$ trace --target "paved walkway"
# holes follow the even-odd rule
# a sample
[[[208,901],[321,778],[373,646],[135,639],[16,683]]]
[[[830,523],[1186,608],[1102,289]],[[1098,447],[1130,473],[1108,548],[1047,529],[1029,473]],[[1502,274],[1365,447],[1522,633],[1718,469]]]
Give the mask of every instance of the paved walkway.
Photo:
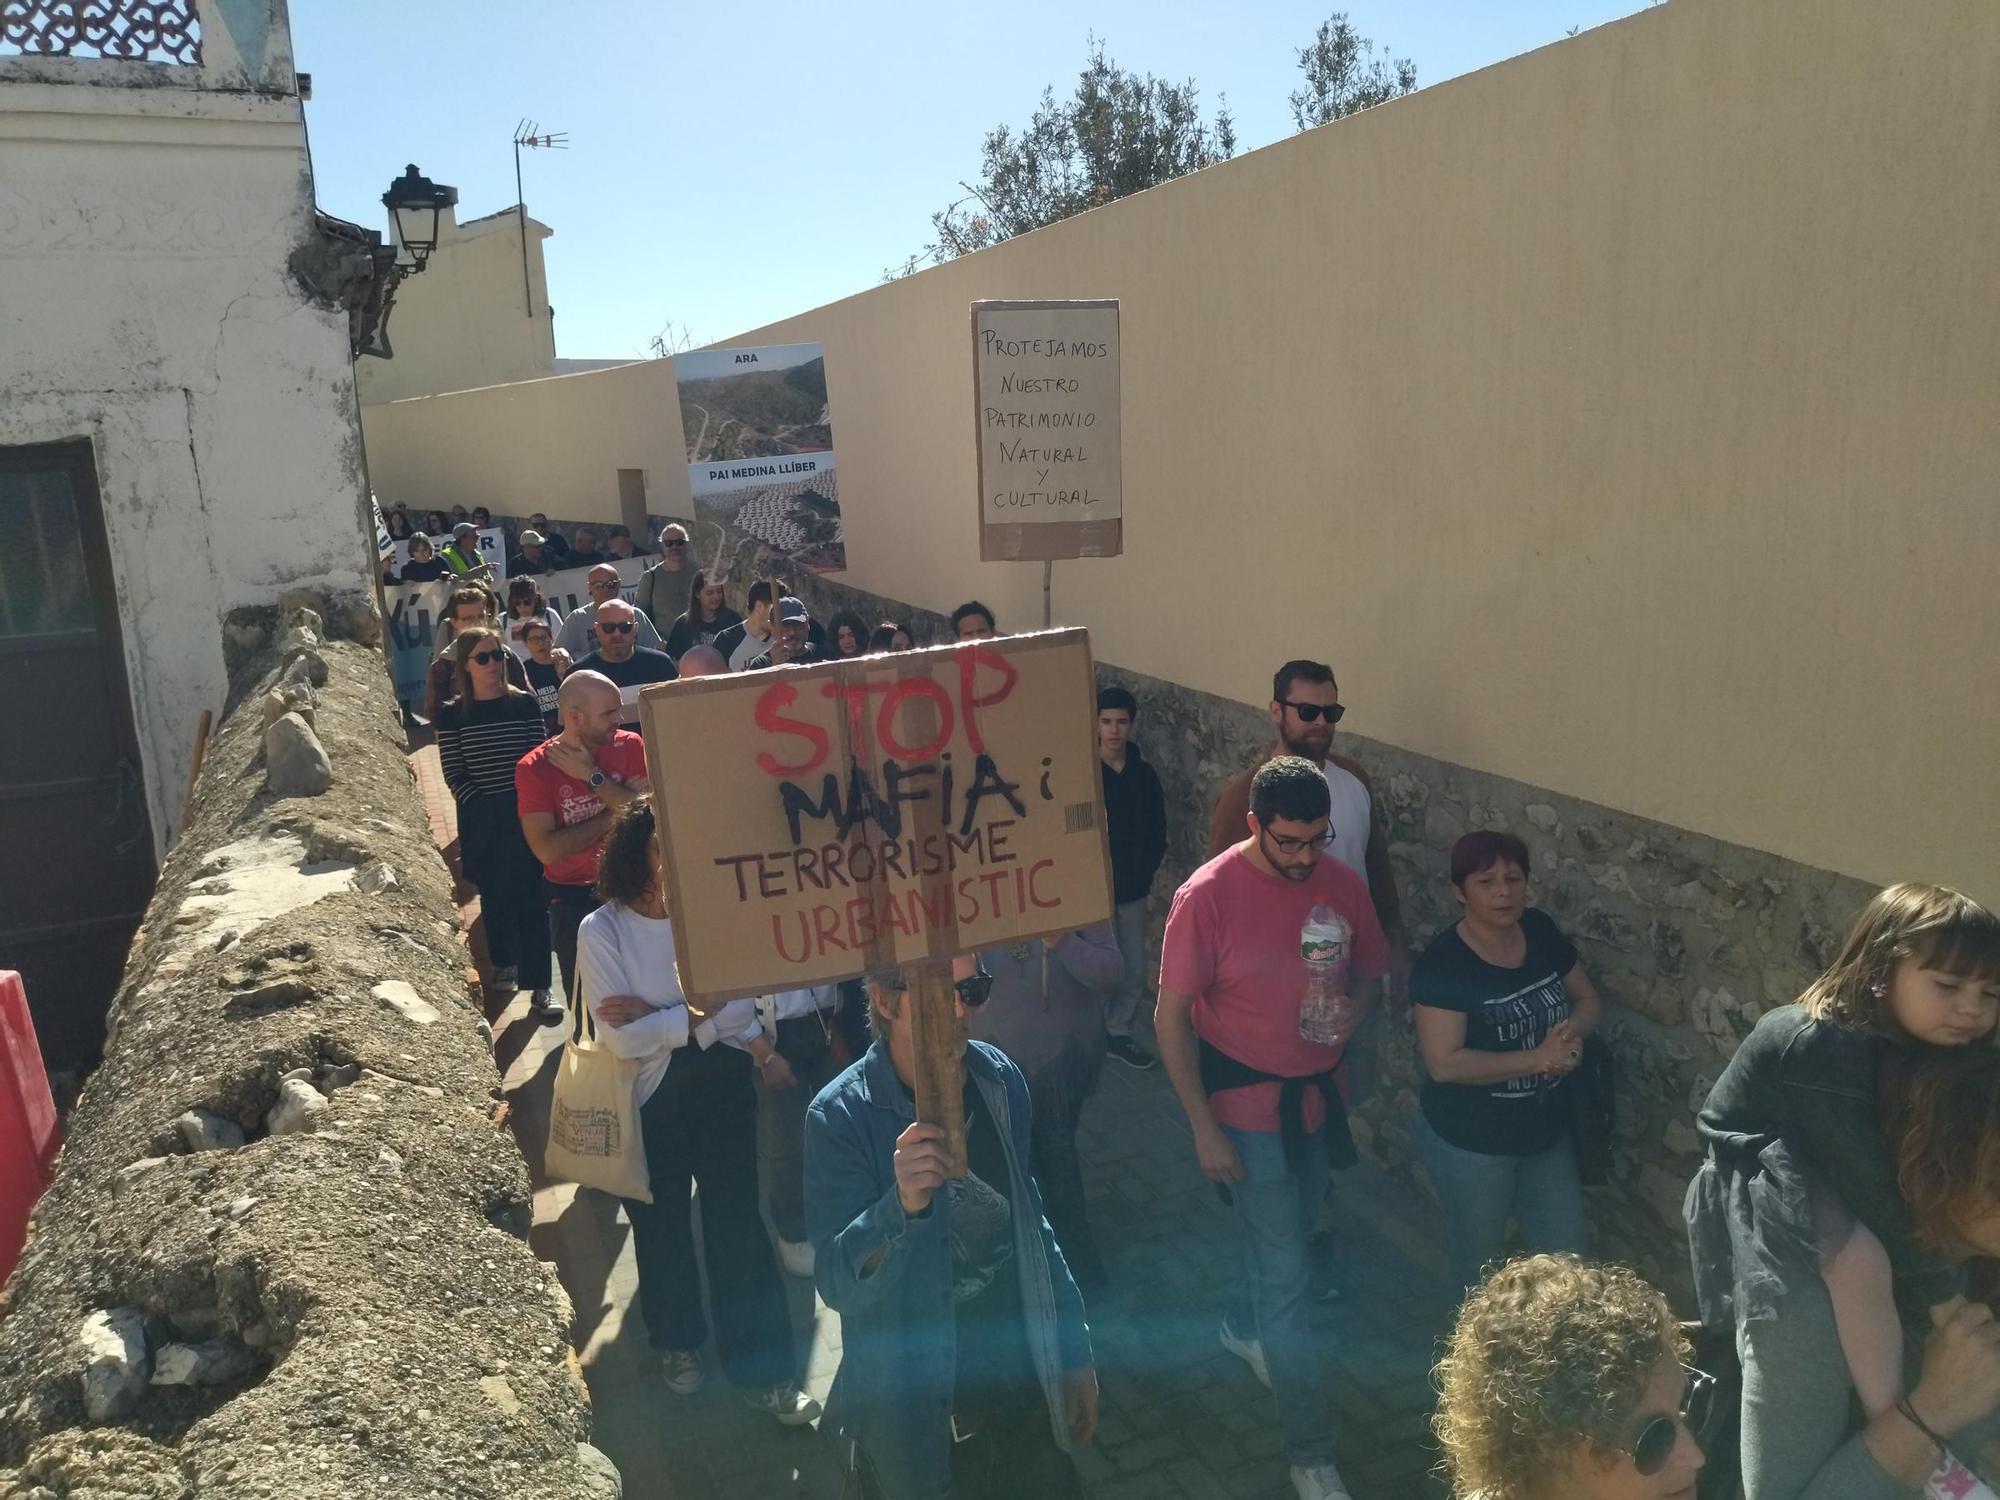
[[[1244,1365],[1216,1343],[1224,1292],[1239,1272],[1234,1222],[1195,1167],[1191,1138],[1165,1077],[1108,1063],[1103,1087],[1085,1111],[1080,1143],[1092,1222],[1116,1283],[1112,1298],[1089,1309],[1104,1401],[1099,1440],[1079,1459],[1094,1500],[1278,1500],[1289,1495],[1275,1408]],[[559,1029],[534,1027],[521,996],[492,1013],[496,1055],[535,1186],[534,1250],[555,1263],[576,1307],[575,1341],[593,1399],[597,1442],[622,1469],[627,1500],[757,1500],[788,1495],[833,1500],[840,1492],[839,1465],[813,1429],[782,1430],[737,1402],[718,1377],[696,1398],[673,1398],[647,1364],[628,1227],[604,1196],[545,1181],[538,1170]],[[1445,1491],[1428,1472],[1435,1461],[1426,1426],[1434,1341],[1448,1321],[1436,1211],[1411,1189],[1365,1167],[1341,1176],[1336,1192],[1338,1275],[1345,1295],[1318,1311],[1342,1469],[1357,1500],[1438,1500]],[[839,1358],[839,1321],[802,1282],[788,1279],[808,1387],[822,1400]],[[411,757],[442,848],[454,856],[455,821],[431,751]],[[482,957],[479,929],[472,926],[473,958]]]

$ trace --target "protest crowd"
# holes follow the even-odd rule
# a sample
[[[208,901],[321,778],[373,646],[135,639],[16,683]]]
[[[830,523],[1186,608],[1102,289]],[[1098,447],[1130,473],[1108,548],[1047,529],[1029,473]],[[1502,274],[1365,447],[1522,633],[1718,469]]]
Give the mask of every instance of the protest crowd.
[[[1741,1494],[1752,1500],[1992,1499],[2000,1450],[2000,1336],[1982,1263],[2000,1256],[2000,918],[1947,888],[1895,884],[1865,906],[1826,973],[1757,1023],[1691,1121],[1707,1148],[1684,1209],[1698,1307],[1679,1310],[1630,1269],[1592,1262],[1585,1185],[1606,1147],[1616,1072],[1599,1029],[1605,1007],[1569,935],[1531,900],[1532,856],[1514,834],[1475,829],[1448,850],[1459,921],[1434,934],[1407,930],[1369,772],[1334,746],[1346,708],[1331,666],[1286,659],[1270,683],[1271,753],[1223,787],[1212,808],[1171,808],[1143,749],[1140,703],[1122,686],[1098,691],[1095,723],[1113,888],[1111,921],[957,958],[954,999],[964,1032],[965,1173],[954,1174],[942,1127],[918,1121],[910,976],[901,970],[698,1009],[683,994],[636,703],[648,684],[909,649],[910,626],[844,613],[822,623],[779,578],[750,581],[735,611],[676,523],[635,582],[615,566],[638,552],[625,528],[557,530],[538,514],[512,540],[501,585],[479,558],[485,512],[411,520],[396,507],[386,530],[409,546],[395,581],[453,581],[421,700],[459,816],[462,873],[480,892],[494,990],[528,992],[534,1020],[601,1043],[629,1067],[648,1177],[621,1196],[635,1242],[642,1317],[668,1393],[700,1390],[711,1331],[722,1377],[780,1424],[823,1417],[802,1384],[782,1278],[809,1278],[842,1323],[843,1354],[821,1430],[839,1437],[855,1497],[1081,1496],[1073,1455],[1099,1420],[1089,1308],[1117,1292],[1119,1248],[1092,1235],[1078,1157],[1077,1122],[1105,1064],[1165,1073],[1192,1129],[1193,1161],[1237,1217],[1242,1259],[1215,1336],[1266,1388],[1299,1500],[1347,1498],[1311,1307],[1328,1294],[1329,1176],[1356,1163],[1350,1054],[1388,1043],[1378,1013],[1408,1006],[1424,1074],[1418,1151],[1443,1211],[1450,1276],[1465,1298],[1437,1366],[1434,1430],[1453,1493],[1469,1500],[1591,1500]],[[1173,820],[1206,819],[1208,858],[1174,893],[1157,951],[1147,919]],[[588,600],[565,615],[536,579],[588,567]],[[999,636],[994,610],[970,600],[950,616],[958,640]],[[701,1203],[698,1263],[689,1185]]]

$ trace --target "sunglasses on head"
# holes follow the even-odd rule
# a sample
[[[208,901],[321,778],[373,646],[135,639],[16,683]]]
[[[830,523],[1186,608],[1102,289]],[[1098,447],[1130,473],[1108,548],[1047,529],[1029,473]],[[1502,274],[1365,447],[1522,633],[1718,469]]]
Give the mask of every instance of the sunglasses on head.
[[[482,666],[489,665],[503,658],[505,651],[497,649],[486,649],[473,652],[468,658],[471,662]]]
[[[624,622],[599,622],[597,628],[605,632],[616,635],[622,635],[632,632],[635,628],[634,622],[626,621]]]
[[[1698,1436],[1705,1427],[1709,1417],[1716,1383],[1712,1375],[1684,1365],[1687,1387],[1679,1413],[1672,1415],[1659,1415],[1647,1421],[1627,1450],[1636,1472],[1642,1476],[1651,1476],[1661,1471],[1670,1459],[1682,1425]]]
[[[1344,706],[1338,703],[1327,705],[1281,700],[1283,706],[1294,711],[1303,723],[1313,723],[1324,717],[1328,723],[1337,723],[1342,717],[1345,711]]]

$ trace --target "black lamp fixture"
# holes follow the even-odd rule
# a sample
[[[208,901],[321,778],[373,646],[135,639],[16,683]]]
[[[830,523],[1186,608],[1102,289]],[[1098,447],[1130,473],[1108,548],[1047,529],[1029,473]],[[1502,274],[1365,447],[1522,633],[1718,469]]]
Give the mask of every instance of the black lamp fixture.
[[[448,186],[439,186],[420,174],[416,165],[410,164],[403,175],[392,182],[382,201],[390,211],[398,249],[396,265],[407,275],[421,273],[438,242],[438,222],[440,210],[457,202],[456,190]]]

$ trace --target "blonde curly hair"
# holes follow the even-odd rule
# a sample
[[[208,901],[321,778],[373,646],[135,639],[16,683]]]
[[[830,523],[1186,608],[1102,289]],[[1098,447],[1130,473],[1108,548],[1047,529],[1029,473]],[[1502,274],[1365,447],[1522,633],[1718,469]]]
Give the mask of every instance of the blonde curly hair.
[[[1687,1347],[1665,1296],[1628,1268],[1584,1262],[1573,1255],[1542,1255],[1518,1258],[1497,1269],[1467,1297],[1434,1378],[1441,1397],[1433,1420],[1455,1496],[1486,1500],[1529,1500],[1584,1441],[1616,1448],[1638,1407],[1652,1369],[1664,1355],[1685,1356]]]

